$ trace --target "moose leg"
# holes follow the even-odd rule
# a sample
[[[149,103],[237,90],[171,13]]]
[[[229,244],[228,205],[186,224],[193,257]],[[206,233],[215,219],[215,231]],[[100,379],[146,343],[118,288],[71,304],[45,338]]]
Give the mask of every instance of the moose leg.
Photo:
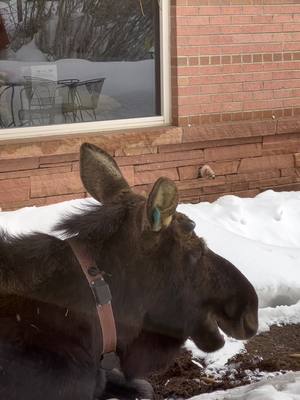
[[[124,377],[123,373],[116,369],[106,372],[106,379],[107,379],[105,391],[100,398],[102,400],[113,398],[118,398],[124,400],[147,399],[154,399],[154,392],[152,387],[150,383],[145,380],[141,379],[134,379],[128,380]]]
[[[50,357],[48,353],[40,354],[29,354],[29,351],[3,351],[0,345],[0,399],[11,400],[92,400],[95,388],[95,372],[93,373],[90,368],[72,362],[64,357],[58,357],[57,355]]]

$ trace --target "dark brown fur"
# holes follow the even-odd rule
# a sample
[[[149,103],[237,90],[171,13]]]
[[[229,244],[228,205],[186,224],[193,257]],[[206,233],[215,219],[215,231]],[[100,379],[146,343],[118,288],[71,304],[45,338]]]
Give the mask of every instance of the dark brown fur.
[[[68,217],[56,227],[67,235],[76,235],[95,259],[111,288],[118,338],[118,353],[124,378],[121,374],[107,373],[108,386],[137,390],[134,396],[142,396],[143,389],[135,379],[167,365],[174,357],[186,339],[190,336],[203,351],[213,351],[223,346],[223,339],[218,330],[218,326],[234,337],[242,339],[252,336],[257,331],[257,296],[251,284],[231,263],[209,250],[204,241],[196,236],[193,230],[194,224],[184,215],[176,212],[177,192],[172,182],[163,178],[155,184],[148,200],[132,193],[112,158],[95,146],[83,145],[81,152],[81,176],[86,188],[104,205],[92,206],[79,215]],[[0,243],[0,353],[0,398],[8,400],[88,400],[105,395],[106,378],[99,368],[99,354],[101,347],[95,306],[92,295],[80,267],[67,242],[39,233],[16,238],[2,236]],[[147,386],[146,393],[152,394]]]

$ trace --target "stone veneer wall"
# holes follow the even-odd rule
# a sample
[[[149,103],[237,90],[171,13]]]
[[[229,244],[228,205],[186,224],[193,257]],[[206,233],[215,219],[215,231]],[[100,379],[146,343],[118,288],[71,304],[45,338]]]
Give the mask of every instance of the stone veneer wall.
[[[195,128],[189,127],[171,127],[107,133],[77,137],[19,143],[0,144],[0,206],[4,210],[10,210],[25,206],[48,204],[75,198],[81,198],[87,195],[80,181],[78,154],[80,144],[86,140],[102,147],[115,157],[129,183],[139,193],[147,192],[155,180],[161,176],[166,176],[177,182],[181,201],[196,202],[206,200],[211,201],[226,193],[230,193],[249,197],[269,188],[280,190],[300,190],[300,118],[282,118],[275,121],[252,121],[240,123],[213,124]],[[216,179],[198,178],[198,170],[205,164],[209,164],[216,173]]]

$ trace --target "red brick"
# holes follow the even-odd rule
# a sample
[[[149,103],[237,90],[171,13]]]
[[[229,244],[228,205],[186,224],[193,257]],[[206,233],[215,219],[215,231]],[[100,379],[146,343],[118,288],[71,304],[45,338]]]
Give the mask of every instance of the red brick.
[[[239,172],[241,173],[261,170],[262,171],[269,169],[289,168],[294,166],[294,159],[292,155],[273,155],[271,156],[265,156],[261,157],[247,158],[242,160],[239,168]]]
[[[24,170],[38,168],[39,166],[39,159],[37,158],[22,158],[15,160],[16,159],[6,160],[0,160],[0,172],[16,171],[20,170]]]
[[[190,16],[198,15],[198,7],[189,7],[180,6],[176,7],[176,15],[179,16],[187,16],[192,15]]]
[[[147,171],[135,173],[134,180],[135,184],[138,185],[142,185],[146,184],[153,183],[159,178],[162,176],[166,177],[175,181],[179,179],[179,177],[176,168],[171,168],[173,169],[167,169],[151,171]]]
[[[295,156],[295,165],[297,168],[300,167],[300,153],[296,153]]]
[[[30,178],[31,184],[31,197],[45,197],[73,193],[79,193],[84,191],[78,172],[67,172],[69,173],[57,174],[52,174],[46,175],[42,177],[38,176],[33,176]]]
[[[179,16],[176,20],[177,24],[180,26],[190,26],[194,25],[198,26],[201,25],[205,25],[209,24],[209,17],[207,16],[191,16],[183,17]]]
[[[9,179],[0,181],[0,207],[3,204],[9,204],[15,202],[19,202],[29,200],[30,186],[29,178],[18,178],[16,179]]]

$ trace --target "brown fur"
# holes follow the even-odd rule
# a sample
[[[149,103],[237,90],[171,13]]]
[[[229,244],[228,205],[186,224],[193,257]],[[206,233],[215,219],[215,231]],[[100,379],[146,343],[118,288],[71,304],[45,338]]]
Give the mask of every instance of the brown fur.
[[[174,357],[186,339],[190,336],[203,351],[215,351],[225,342],[217,329],[219,325],[227,334],[242,340],[251,336],[257,331],[257,296],[251,284],[231,263],[209,250],[204,241],[196,236],[193,230],[195,224],[184,215],[175,211],[178,199],[176,187],[169,179],[160,178],[147,199],[133,193],[110,156],[97,147],[85,144],[81,149],[81,176],[84,184],[103,205],[89,207],[80,215],[68,217],[56,228],[72,236],[76,235],[95,259],[111,288],[118,338],[117,350],[124,376],[122,383],[128,389],[136,388],[134,378],[144,376],[151,371],[165,367]],[[0,377],[0,398],[30,400],[48,399],[75,400],[91,400],[96,396],[105,396],[105,376],[99,369],[99,354],[101,346],[94,301],[79,265],[67,243],[44,234],[34,234],[16,238],[3,237],[0,244],[0,363],[7,371],[6,379]],[[119,377],[108,374],[108,380],[120,386]]]

